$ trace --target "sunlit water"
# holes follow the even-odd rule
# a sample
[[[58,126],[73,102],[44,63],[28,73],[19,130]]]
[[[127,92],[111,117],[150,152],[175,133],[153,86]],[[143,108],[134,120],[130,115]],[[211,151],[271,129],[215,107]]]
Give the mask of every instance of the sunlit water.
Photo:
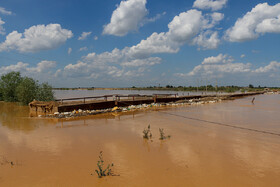
[[[251,103],[252,97],[219,103],[194,106],[174,107],[144,110],[128,113],[117,113],[93,116],[70,120],[29,118],[29,108],[8,103],[0,103],[0,186],[140,186],[268,186],[280,186],[280,136],[276,135],[280,133],[280,95],[260,95],[255,97],[255,104]],[[100,151],[103,151],[105,163],[114,163],[113,172],[118,175],[99,179],[94,171],[97,167],[96,165]],[[142,130],[150,124],[153,136],[152,141],[143,140]],[[164,128],[166,135],[171,135],[171,138],[163,141],[159,140],[159,128]],[[259,132],[229,127],[236,126],[263,131]],[[218,124],[226,124],[231,126],[224,126]],[[272,132],[275,134],[269,134],[265,132]]]
[[[166,91],[152,90],[56,90],[54,91],[56,99],[79,97],[90,97],[107,95],[111,95],[116,94],[122,95],[137,94],[144,95],[163,94],[178,94],[179,96],[186,95],[191,95],[212,94],[216,94],[216,92],[211,92],[201,91],[197,92],[181,91],[172,91],[164,90]],[[221,94],[223,93],[218,93]]]

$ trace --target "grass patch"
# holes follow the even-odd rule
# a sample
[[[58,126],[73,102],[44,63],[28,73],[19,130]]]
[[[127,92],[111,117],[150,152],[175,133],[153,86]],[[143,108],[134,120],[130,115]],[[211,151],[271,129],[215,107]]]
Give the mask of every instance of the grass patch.
[[[170,135],[166,136],[164,132],[164,129],[163,128],[159,128],[160,136],[159,140],[160,138],[160,140],[164,140],[171,137]]]
[[[143,131],[143,138],[146,139],[151,139],[152,138],[152,134],[150,129],[150,125],[149,124],[147,130],[146,127]]]
[[[107,176],[113,176],[112,169],[113,165],[114,167],[113,163],[107,165],[106,169],[102,168],[104,167],[103,152],[101,150],[100,152],[99,159],[97,163],[98,170],[97,168],[95,171],[97,174],[99,178],[101,178]]]

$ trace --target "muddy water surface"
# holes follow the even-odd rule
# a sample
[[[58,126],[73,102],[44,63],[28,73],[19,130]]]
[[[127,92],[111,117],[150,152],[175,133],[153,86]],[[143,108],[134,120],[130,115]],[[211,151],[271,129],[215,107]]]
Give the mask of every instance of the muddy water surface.
[[[261,95],[256,97],[255,104],[251,103],[251,97],[219,103],[195,106],[155,109],[125,113],[118,113],[86,117],[72,120],[43,119],[29,118],[29,111],[27,107],[6,103],[0,103],[0,186],[216,186],[280,186],[280,95]],[[94,171],[97,167],[96,165],[100,151],[103,151],[105,164],[114,162],[113,172],[118,175],[99,179]],[[152,141],[142,140],[142,130],[150,124],[153,135]],[[166,135],[171,135],[171,138],[163,141],[159,140],[159,128],[164,128]]]

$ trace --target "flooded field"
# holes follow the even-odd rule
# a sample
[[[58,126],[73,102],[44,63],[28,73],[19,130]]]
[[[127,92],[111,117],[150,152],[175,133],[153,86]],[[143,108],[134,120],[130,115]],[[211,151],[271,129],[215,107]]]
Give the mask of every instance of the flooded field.
[[[260,95],[255,97],[255,104],[251,103],[252,97],[212,104],[187,106],[188,107],[171,107],[158,109],[123,113],[116,113],[85,117],[71,120],[29,118],[29,107],[8,103],[0,103],[0,186],[123,186],[211,186],[215,187],[224,186],[280,186],[280,112],[280,95]],[[117,176],[108,176],[100,179],[95,172],[100,151],[103,151],[105,164],[114,163],[113,171]],[[144,140],[142,131],[150,124],[153,136],[151,140]],[[170,139],[160,140],[159,128],[163,128],[166,135],[171,135]]]

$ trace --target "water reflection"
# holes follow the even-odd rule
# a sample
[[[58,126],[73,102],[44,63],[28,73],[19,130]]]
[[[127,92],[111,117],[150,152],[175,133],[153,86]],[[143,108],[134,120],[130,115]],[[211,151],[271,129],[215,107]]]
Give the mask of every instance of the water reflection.
[[[280,151],[280,137],[218,126],[204,122],[181,118],[152,110],[91,116],[79,118],[58,120],[29,118],[28,108],[12,104],[0,103],[0,155],[4,155],[10,160],[20,160],[23,166],[14,168],[0,166],[0,186],[99,186],[233,186],[280,186],[280,163],[279,157]],[[280,116],[276,115],[280,108],[279,104],[280,98],[273,96],[257,96],[254,105],[250,104],[250,98],[201,106],[195,106],[172,108],[163,109],[174,114],[213,121],[280,132]],[[94,172],[100,151],[103,151],[105,164],[114,162],[114,172],[121,176],[105,178],[100,180],[94,175],[89,175]],[[152,141],[143,139],[143,131],[150,123],[153,136]],[[158,128],[163,128],[167,135],[171,134],[171,138],[160,142]]]

